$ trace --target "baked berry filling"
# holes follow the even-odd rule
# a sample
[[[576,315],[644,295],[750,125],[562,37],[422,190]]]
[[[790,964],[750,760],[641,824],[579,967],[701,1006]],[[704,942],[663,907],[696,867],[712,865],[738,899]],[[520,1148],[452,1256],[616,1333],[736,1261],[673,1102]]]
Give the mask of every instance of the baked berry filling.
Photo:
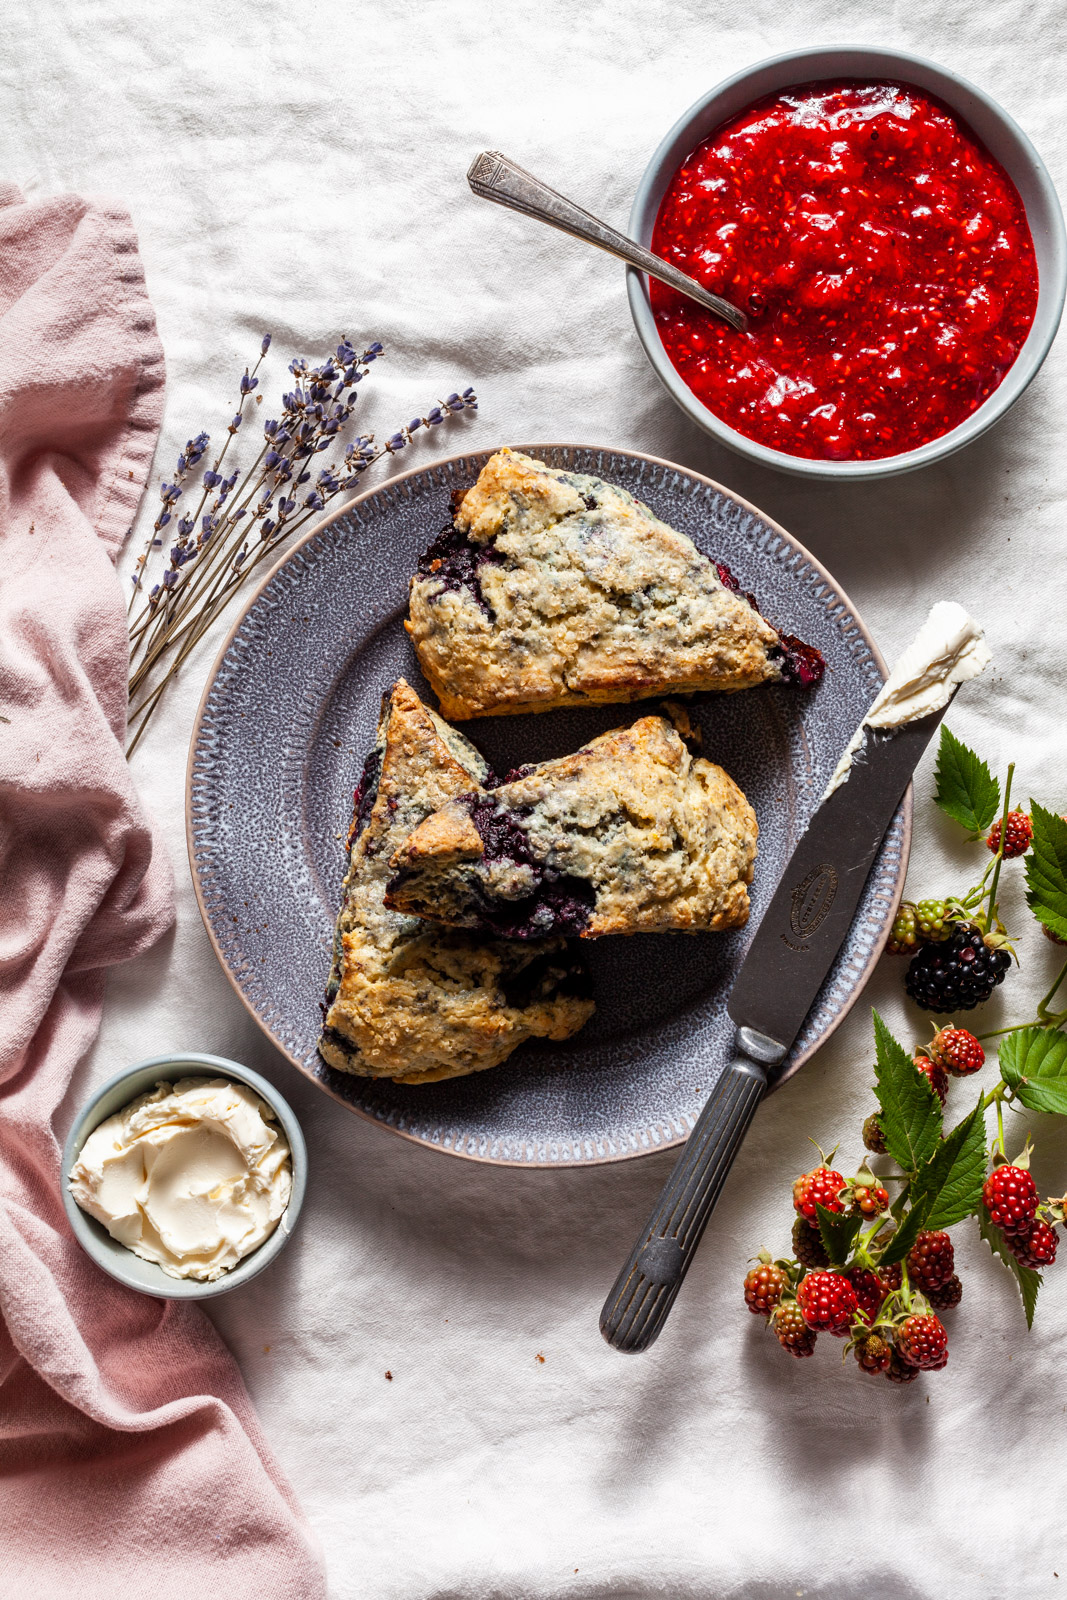
[[[779,636],[779,645],[771,649],[770,656],[780,662],[781,682],[794,687],[809,688],[819,684],[825,672],[825,659],[817,648],[806,643],[797,637],[786,633],[774,623],[769,622]],[[715,566],[721,582],[729,591],[741,594],[756,611],[763,614],[755,597],[751,592],[742,591],[739,582],[726,563],[716,562]]]
[[[517,814],[490,798],[471,794],[460,798],[482,841],[485,863],[528,867],[536,885],[530,893],[510,901],[482,894],[479,910],[482,926],[504,938],[526,939],[579,934],[588,926],[596,892],[586,880],[558,872],[534,858],[527,835],[516,819]]]
[[[367,824],[378,794],[383,761],[383,749],[377,745],[366,755],[360,779],[353,793],[354,815],[347,842],[349,849]]]
[[[478,605],[490,621],[495,621],[495,614],[482,594],[479,572],[486,564],[501,564],[504,558],[496,549],[494,544],[475,544],[459,529],[449,524],[418,560],[417,571],[421,577],[437,579],[441,586],[439,593],[467,590],[473,595]]]

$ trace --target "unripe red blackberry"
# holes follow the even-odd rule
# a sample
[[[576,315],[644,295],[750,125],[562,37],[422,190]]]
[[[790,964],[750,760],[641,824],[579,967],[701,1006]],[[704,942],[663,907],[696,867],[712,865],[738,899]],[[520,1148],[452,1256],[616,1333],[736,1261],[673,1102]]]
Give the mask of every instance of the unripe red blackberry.
[[[844,1276],[832,1271],[817,1271],[808,1274],[797,1287],[797,1302],[804,1320],[811,1329],[828,1332],[835,1337],[844,1337],[848,1332],[851,1321],[858,1311],[857,1296],[851,1284]]]
[[[1006,1236],[1028,1234],[1035,1217],[1039,1196],[1035,1183],[1028,1171],[1009,1164],[1004,1164],[995,1168],[986,1179],[983,1189],[983,1200],[992,1221]]]
[[[967,1030],[953,1027],[939,1029],[928,1048],[930,1055],[953,1076],[962,1077],[967,1076],[981,1069],[985,1061],[985,1052],[979,1040]]]
[[[787,1285],[786,1276],[780,1268],[770,1263],[762,1263],[753,1267],[746,1276],[744,1282],[744,1298],[749,1311],[756,1315],[768,1316],[778,1304]]]
[[[899,1261],[888,1266],[880,1265],[878,1271],[880,1277],[890,1292],[894,1292],[900,1289],[902,1285],[902,1265]]]
[[[792,1243],[794,1257],[801,1265],[810,1270],[829,1266],[829,1257],[818,1230],[799,1215],[794,1222],[792,1232]]]
[[[1019,857],[1027,851],[1032,840],[1033,828],[1030,816],[1022,811],[1017,810],[1009,813],[1006,820],[1005,839],[1003,854],[1005,858]],[[986,840],[987,846],[994,855],[1000,850],[1001,833],[1001,820],[994,823]]]
[[[947,1364],[948,1356],[947,1334],[938,1317],[932,1314],[915,1314],[906,1318],[895,1330],[895,1346],[901,1360],[910,1365],[924,1371],[940,1370]]]
[[[864,1313],[869,1323],[873,1324],[888,1293],[885,1283],[875,1271],[862,1267],[851,1267],[843,1273],[853,1288],[860,1311]]]
[[[898,1384],[907,1384],[917,1379],[920,1375],[920,1369],[903,1362],[898,1352],[894,1348],[889,1364],[885,1370],[885,1376],[888,1381]]]
[[[812,1171],[800,1176],[793,1184],[793,1202],[798,1213],[811,1223],[817,1222],[817,1205],[821,1205],[829,1211],[840,1213],[844,1209],[840,1194],[845,1186],[845,1180],[840,1173],[821,1165]]]
[[[772,1315],[771,1327],[781,1346],[796,1358],[805,1358],[813,1355],[817,1334],[806,1324],[795,1299],[779,1303]]]
[[[880,1123],[876,1114],[871,1114],[864,1122],[862,1130],[862,1137],[865,1148],[874,1153],[886,1154],[886,1147]]]
[[[890,1364],[893,1353],[892,1346],[877,1333],[872,1333],[857,1343],[854,1349],[855,1359],[864,1372],[875,1375],[885,1373]]]
[[[907,1265],[910,1283],[925,1293],[940,1288],[952,1278],[954,1271],[954,1248],[949,1234],[942,1230],[923,1230],[918,1235],[907,1257]]]
[[[945,1284],[935,1289],[926,1290],[926,1297],[932,1309],[938,1312],[955,1309],[960,1303],[962,1298],[962,1285],[958,1276],[953,1275]]]
[[[942,1106],[946,1103],[948,1084],[948,1078],[944,1067],[927,1056],[918,1054],[913,1057],[914,1063],[919,1072],[928,1079]]]
[[[870,1185],[854,1185],[852,1189],[852,1200],[851,1209],[853,1214],[858,1213],[865,1217],[874,1217],[888,1209],[889,1199],[888,1191],[881,1185],[875,1183]]]
[[[1006,1235],[1006,1240],[1012,1252],[1021,1265],[1039,1271],[1055,1263],[1057,1249],[1057,1237],[1053,1228],[1045,1220],[1037,1219],[1032,1224],[1028,1233],[1011,1236]]]

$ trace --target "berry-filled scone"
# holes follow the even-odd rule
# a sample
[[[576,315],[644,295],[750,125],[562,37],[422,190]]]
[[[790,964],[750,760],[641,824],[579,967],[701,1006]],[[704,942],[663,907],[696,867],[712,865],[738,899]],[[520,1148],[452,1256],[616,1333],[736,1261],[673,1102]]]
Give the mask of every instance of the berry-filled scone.
[[[771,680],[809,685],[820,680],[824,664],[818,651],[779,631],[764,619],[726,567],[717,565],[623,489],[588,475],[563,472],[505,447],[487,462],[474,486],[459,501],[453,523],[421,558],[411,583],[408,627],[423,671],[439,698],[443,716],[459,719],[646,698],[702,690],[737,691]]]
[[[675,707],[672,722],[657,714],[603,735],[570,756],[531,768],[491,792],[476,788],[453,799],[413,831],[395,853],[386,904],[452,926],[493,932],[511,940],[566,933],[586,937],[643,932],[723,930],[745,924],[758,832],[755,815],[740,789],[718,765],[693,755],[679,731],[690,733],[683,711]]]
[[[365,764],[350,835],[350,866],[337,922],[324,1025],[318,1048],[326,1064],[343,1071],[418,1085],[494,1067],[530,1036],[563,1040],[580,1029],[595,1009],[581,958],[561,937],[534,943],[485,938],[432,925],[419,918],[387,909],[383,902],[392,855],[412,830],[455,795],[492,780],[485,762],[471,744],[428,709],[402,679],[384,699],[377,741]]]

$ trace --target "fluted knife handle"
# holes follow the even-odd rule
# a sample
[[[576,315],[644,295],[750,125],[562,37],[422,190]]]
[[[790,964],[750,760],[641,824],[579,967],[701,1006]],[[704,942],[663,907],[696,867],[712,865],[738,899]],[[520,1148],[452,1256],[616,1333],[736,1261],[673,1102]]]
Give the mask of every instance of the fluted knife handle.
[[[772,1041],[754,1034],[762,1060],[739,1054],[720,1076],[693,1129],[650,1218],[606,1300],[600,1319],[601,1332],[609,1344],[624,1353],[638,1353],[648,1348],[659,1335],[680,1288],[741,1143],[768,1086],[767,1067],[786,1053]]]
[[[534,218],[611,253],[641,271],[656,278],[720,316],[740,332],[747,328],[747,317],[732,304],[589,213],[497,151],[485,151],[476,156],[467,173],[469,187],[477,195]]]

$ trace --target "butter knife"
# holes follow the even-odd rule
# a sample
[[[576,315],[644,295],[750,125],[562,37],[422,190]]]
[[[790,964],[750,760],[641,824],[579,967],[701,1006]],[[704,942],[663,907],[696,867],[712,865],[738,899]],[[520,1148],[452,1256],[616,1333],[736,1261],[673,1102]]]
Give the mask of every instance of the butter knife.
[[[861,726],[862,740],[845,782],[824,797],[792,855],[738,973],[726,1008],[737,1027],[736,1053],[714,1085],[664,1189],[604,1305],[599,1326],[607,1343],[627,1354],[646,1350],[660,1333],[684,1279],[743,1138],[765,1094],[789,1077],[797,1067],[785,1064],[788,1053],[847,934],[875,856],[917,765],[948,705],[892,730]]]

